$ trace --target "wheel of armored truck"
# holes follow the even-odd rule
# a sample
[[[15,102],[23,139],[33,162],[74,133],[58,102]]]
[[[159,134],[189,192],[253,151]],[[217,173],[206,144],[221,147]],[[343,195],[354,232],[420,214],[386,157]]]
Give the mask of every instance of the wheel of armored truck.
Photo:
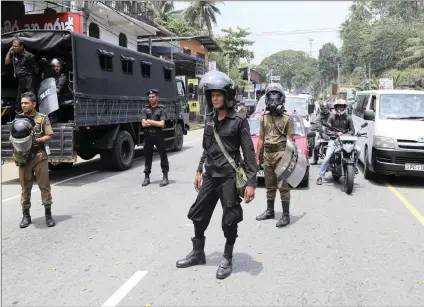
[[[183,146],[183,141],[184,137],[183,133],[183,129],[181,124],[177,124],[175,128],[174,142],[173,146],[172,151],[181,151],[181,150]]]
[[[135,146],[134,141],[131,135],[128,131],[121,130],[118,134],[113,147],[111,151],[111,163],[114,168],[121,171],[129,169],[132,165],[134,157],[135,151]]]
[[[72,168],[74,163],[72,162],[63,162],[61,163],[49,162],[49,169],[52,170],[67,170]]]

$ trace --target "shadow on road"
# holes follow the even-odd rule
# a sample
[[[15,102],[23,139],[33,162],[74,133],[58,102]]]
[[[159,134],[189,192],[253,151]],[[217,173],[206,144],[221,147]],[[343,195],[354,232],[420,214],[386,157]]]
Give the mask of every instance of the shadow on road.
[[[121,174],[121,171],[116,171],[102,170],[102,166],[99,158],[97,158],[92,160],[83,162],[76,164],[69,170],[60,170],[50,171],[50,183],[53,184],[73,177],[77,177],[95,171],[100,171],[100,172],[87,176],[77,180],[72,180],[55,185],[60,186],[81,186],[86,184],[96,182],[111,177]],[[134,161],[132,166],[129,170],[139,167],[144,166],[144,153],[143,149],[136,149],[135,154]],[[180,152],[168,152],[168,157],[181,153],[193,147],[191,146],[184,146]],[[19,179],[13,179],[2,183],[2,185],[19,185]],[[161,159],[156,150],[153,157],[153,162]],[[36,186],[37,182],[34,182],[34,186]],[[139,172],[142,176],[142,171]]]
[[[263,265],[252,258],[249,254],[243,253],[233,253],[233,273],[246,272],[253,276],[257,276],[261,273],[263,269]],[[222,253],[214,252],[206,257],[206,266],[213,266],[217,267],[220,265],[222,258]]]
[[[45,220],[45,216],[41,216],[34,219],[32,219],[32,224],[33,224],[35,228],[42,229],[49,228],[46,224]],[[62,222],[72,218],[72,215],[54,215],[54,212],[52,212],[52,215],[56,223],[56,226]]]

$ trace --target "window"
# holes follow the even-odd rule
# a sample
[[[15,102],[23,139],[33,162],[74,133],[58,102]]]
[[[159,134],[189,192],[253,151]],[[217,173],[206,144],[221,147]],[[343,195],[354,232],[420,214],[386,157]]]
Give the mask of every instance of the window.
[[[297,136],[304,136],[306,135],[301,122],[300,120],[302,120],[297,116],[291,116],[290,118],[292,122],[294,129],[294,135]]]
[[[150,78],[151,76],[151,67],[152,63],[150,62],[145,61],[141,61],[141,73],[142,77],[145,77]]]
[[[112,60],[114,56],[114,54],[113,52],[109,52],[105,50],[101,49],[97,49],[98,53],[100,66],[102,70],[107,71],[113,71],[113,62]]]
[[[201,59],[205,60],[205,54],[197,52],[196,57]]]
[[[133,62],[136,60],[132,57],[130,57],[121,55],[122,70],[124,74],[133,74]]]
[[[370,95],[357,95],[356,97],[355,104],[354,115],[358,116],[359,117],[363,117],[365,111],[368,104],[369,96]]]
[[[127,48],[127,37],[124,33],[120,33],[119,36],[119,46]]]
[[[376,96],[374,95],[373,94],[371,102],[370,109],[371,110],[375,112],[376,110]]]
[[[173,70],[172,68],[164,67],[164,77],[165,81],[172,81],[172,70]]]
[[[89,36],[92,37],[99,39],[100,37],[100,33],[99,26],[95,23],[90,23],[89,26]]]
[[[191,55],[191,50],[187,48],[184,48],[183,51],[184,55],[185,54]]]

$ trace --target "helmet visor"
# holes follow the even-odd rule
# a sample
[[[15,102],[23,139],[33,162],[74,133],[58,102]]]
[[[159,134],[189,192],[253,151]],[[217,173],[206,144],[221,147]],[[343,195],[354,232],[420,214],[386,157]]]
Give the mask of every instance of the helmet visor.
[[[26,152],[31,149],[32,143],[32,134],[31,134],[28,136],[23,138],[17,139],[12,137],[10,138],[13,145],[16,150],[20,152]]]
[[[232,80],[225,74],[219,71],[214,70],[207,73],[202,77],[199,83],[199,89],[211,90],[214,89],[222,89],[222,90],[229,84],[234,84]]]

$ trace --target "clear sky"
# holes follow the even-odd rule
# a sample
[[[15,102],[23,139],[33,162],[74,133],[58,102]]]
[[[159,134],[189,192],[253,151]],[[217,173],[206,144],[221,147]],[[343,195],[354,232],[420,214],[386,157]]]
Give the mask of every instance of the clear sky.
[[[217,5],[221,12],[217,17],[218,28],[214,27],[214,33],[220,35],[220,29],[230,27],[235,28],[238,26],[242,28],[248,28],[252,34],[249,39],[256,41],[251,50],[255,53],[255,57],[251,63],[258,64],[266,57],[281,50],[290,49],[310,52],[310,45],[309,38],[313,39],[312,44],[312,56],[316,58],[322,45],[328,42],[332,42],[339,48],[341,44],[339,37],[338,31],[334,29],[339,27],[342,22],[346,19],[352,1],[227,1]],[[306,30],[308,32],[320,30],[321,32],[291,35],[281,34],[281,32],[297,31],[298,30]],[[175,2],[175,9],[181,9],[187,7],[189,2]],[[271,34],[265,32],[280,32],[280,34]]]

